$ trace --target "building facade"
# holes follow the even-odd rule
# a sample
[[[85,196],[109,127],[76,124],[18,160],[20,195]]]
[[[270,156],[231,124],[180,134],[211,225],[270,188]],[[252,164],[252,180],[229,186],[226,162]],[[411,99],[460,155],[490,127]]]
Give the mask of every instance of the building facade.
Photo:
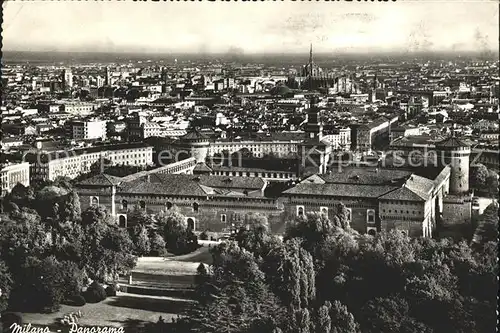
[[[27,187],[30,185],[30,166],[28,162],[19,163],[6,165],[2,167],[1,172],[2,196],[11,191],[13,187],[19,183]]]
[[[65,124],[67,137],[76,140],[101,139],[105,140],[107,136],[107,121],[103,120],[95,120],[91,121],[70,121]]]
[[[259,213],[267,216],[273,228],[280,228],[281,211],[276,200],[264,197],[263,193],[267,183],[259,178],[193,175],[185,174],[164,174],[152,173],[136,177],[119,178],[101,174],[95,177],[79,183],[77,187],[83,210],[93,205],[102,205],[115,216],[117,223],[123,227],[131,226],[133,222],[128,220],[132,210],[139,209],[153,215],[157,214],[161,211],[167,211],[175,209],[185,216],[188,227],[195,231],[209,230],[215,232],[229,232],[244,224],[252,213]]]
[[[81,174],[90,172],[93,165],[98,162],[103,163],[109,163],[113,165],[147,166],[153,164],[153,148],[144,144],[121,144],[115,145],[99,146],[68,151],[59,151],[48,153],[42,151],[38,152],[31,152],[25,155],[25,160],[30,162],[30,174],[32,180],[53,180],[59,177],[64,177],[75,178]]]
[[[282,200],[287,220],[312,212],[322,212],[332,219],[335,214],[335,204],[341,202],[345,205],[349,213],[349,222],[351,227],[358,232],[373,234],[379,231],[397,229],[411,237],[430,237],[436,228],[436,217],[442,213],[442,199],[448,191],[449,168],[446,168],[433,180],[419,176],[410,171],[390,169],[343,168],[342,172],[311,176],[283,193]]]

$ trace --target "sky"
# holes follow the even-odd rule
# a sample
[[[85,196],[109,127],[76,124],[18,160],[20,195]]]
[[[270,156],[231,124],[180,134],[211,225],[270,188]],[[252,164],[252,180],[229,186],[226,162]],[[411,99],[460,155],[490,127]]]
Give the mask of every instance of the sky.
[[[326,2],[293,2],[289,0],[278,2],[150,2],[114,1],[65,1],[3,1],[3,51],[57,51],[68,52],[81,51],[112,52],[185,53],[307,53],[312,42],[315,52],[323,53],[361,52],[468,51],[498,50],[499,38],[499,3],[495,0],[399,0],[395,2],[348,2],[344,1]]]

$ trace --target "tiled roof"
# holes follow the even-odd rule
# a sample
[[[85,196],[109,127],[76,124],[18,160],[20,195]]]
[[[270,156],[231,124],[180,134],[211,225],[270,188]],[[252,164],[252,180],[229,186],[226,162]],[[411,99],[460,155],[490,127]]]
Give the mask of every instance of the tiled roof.
[[[255,190],[263,188],[265,184],[264,180],[260,178],[256,177],[236,177],[220,176],[204,175],[200,175],[200,183],[206,186],[218,188],[234,188],[255,189]]]
[[[339,184],[357,184],[374,185],[393,184],[402,182],[413,173],[411,171],[392,169],[377,169],[357,167],[346,167],[340,172],[333,171],[329,174],[319,175],[326,183]]]
[[[286,195],[312,195],[336,197],[372,198],[377,198],[397,188],[394,186],[383,185],[379,186],[363,185],[335,184],[330,184],[301,183],[296,186],[283,192]]]
[[[452,137],[447,138],[442,141],[438,142],[437,145],[439,147],[468,147],[469,145],[465,142],[461,140],[454,136],[450,136]]]
[[[199,183],[193,180],[194,176],[186,177],[186,175],[179,175],[175,174],[169,175],[161,175],[162,176],[169,176],[167,177],[159,177],[160,175],[153,174],[154,175],[150,175],[150,182],[143,178],[132,180],[132,181],[125,183],[120,186],[119,192],[123,192],[139,194],[161,194],[168,195],[191,196],[205,196],[208,194],[201,188]]]
[[[120,184],[122,180],[120,177],[117,177],[105,174],[100,174],[93,177],[83,180],[78,183],[78,185],[88,185],[107,186],[111,186]]]
[[[426,200],[430,199],[432,195],[432,191],[434,188],[434,182],[431,180],[417,175],[413,175],[406,181],[405,186],[406,187],[418,195]]]
[[[420,201],[418,202],[426,201],[426,199],[422,197],[410,189],[405,186],[402,187],[394,190],[380,197],[380,199],[392,200],[413,201]]]
[[[193,196],[205,196],[211,194],[219,194],[228,193],[235,189],[259,190],[263,188],[265,184],[261,178],[239,177],[216,176],[204,175],[169,174],[150,174],[149,180],[145,177],[121,184],[120,189],[121,192],[159,194]]]
[[[199,131],[194,129],[195,130],[191,130],[183,136],[180,138],[183,140],[208,140],[209,138],[204,134]]]
[[[211,172],[213,171],[205,162],[201,162],[196,164],[193,170],[195,172]]]
[[[308,177],[301,182],[302,183],[309,183],[324,184],[325,182],[325,181],[322,177],[320,177],[324,175],[320,175],[316,174],[309,177]]]

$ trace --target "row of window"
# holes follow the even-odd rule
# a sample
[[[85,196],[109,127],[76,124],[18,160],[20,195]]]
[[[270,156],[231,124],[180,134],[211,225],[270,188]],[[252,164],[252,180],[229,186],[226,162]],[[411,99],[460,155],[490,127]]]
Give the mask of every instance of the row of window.
[[[125,200],[122,200],[121,206],[122,210],[127,210],[128,208],[128,201],[124,199]],[[193,212],[198,212],[199,210],[199,204],[196,202],[195,201],[192,205]],[[146,203],[144,200],[140,200],[138,203],[138,204],[141,209],[146,209]],[[173,206],[172,202],[167,202],[166,205],[167,210],[170,210]]]
[[[301,205],[297,205],[299,206],[296,206],[296,216],[301,217],[305,216],[305,207]],[[321,206],[319,212],[325,215],[328,215],[328,207]],[[346,208],[348,213],[348,221],[351,221],[352,210],[350,208]]]
[[[398,213],[399,212],[400,214],[404,214],[405,212],[405,211],[401,210],[397,211],[399,210],[394,210],[394,213]],[[416,214],[419,212],[413,211],[412,210],[412,214]],[[406,214],[410,214],[410,211],[406,210],[406,213]],[[382,209],[382,213],[383,211],[385,214],[386,210],[387,209]],[[388,213],[392,213],[392,210],[388,210]]]
[[[295,175],[292,173],[276,173],[258,172],[228,171],[216,171],[215,170],[214,175],[236,176],[242,176],[251,177],[251,174],[255,174],[253,175],[259,177],[274,178],[280,178],[284,179],[285,178],[292,177]]]
[[[193,217],[186,217],[186,220],[188,228],[194,231],[196,230],[196,219]],[[127,217],[125,214],[122,214],[118,215],[118,223],[120,227],[125,228],[127,227]]]

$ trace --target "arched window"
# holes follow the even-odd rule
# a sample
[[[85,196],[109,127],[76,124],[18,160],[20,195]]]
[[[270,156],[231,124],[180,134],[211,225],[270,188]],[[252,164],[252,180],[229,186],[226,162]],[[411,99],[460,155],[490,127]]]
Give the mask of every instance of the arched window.
[[[187,223],[188,229],[193,230],[194,232],[195,228],[195,223],[194,219],[190,217],[190,218],[187,219]]]
[[[127,221],[125,215],[120,215],[119,218],[119,226],[125,228],[127,227]]]
[[[128,206],[128,201],[124,199],[123,201],[122,199],[122,208],[123,210],[127,210]]]
[[[167,210],[170,210],[171,209],[173,205],[172,202],[167,202],[166,205]]]
[[[199,208],[199,204],[195,202],[194,202],[192,206],[193,206],[193,212],[198,212]]]
[[[145,209],[146,208],[146,204],[144,200],[140,200],[139,202],[139,206],[141,209]]]
[[[99,201],[98,197],[92,197],[91,200],[91,205],[93,206],[97,206],[99,205]]]
[[[376,233],[377,232],[373,229],[370,229],[368,232],[368,234],[374,236]]]
[[[368,210],[367,211],[367,222],[370,223],[375,223],[375,211],[371,209],[370,209]]]

